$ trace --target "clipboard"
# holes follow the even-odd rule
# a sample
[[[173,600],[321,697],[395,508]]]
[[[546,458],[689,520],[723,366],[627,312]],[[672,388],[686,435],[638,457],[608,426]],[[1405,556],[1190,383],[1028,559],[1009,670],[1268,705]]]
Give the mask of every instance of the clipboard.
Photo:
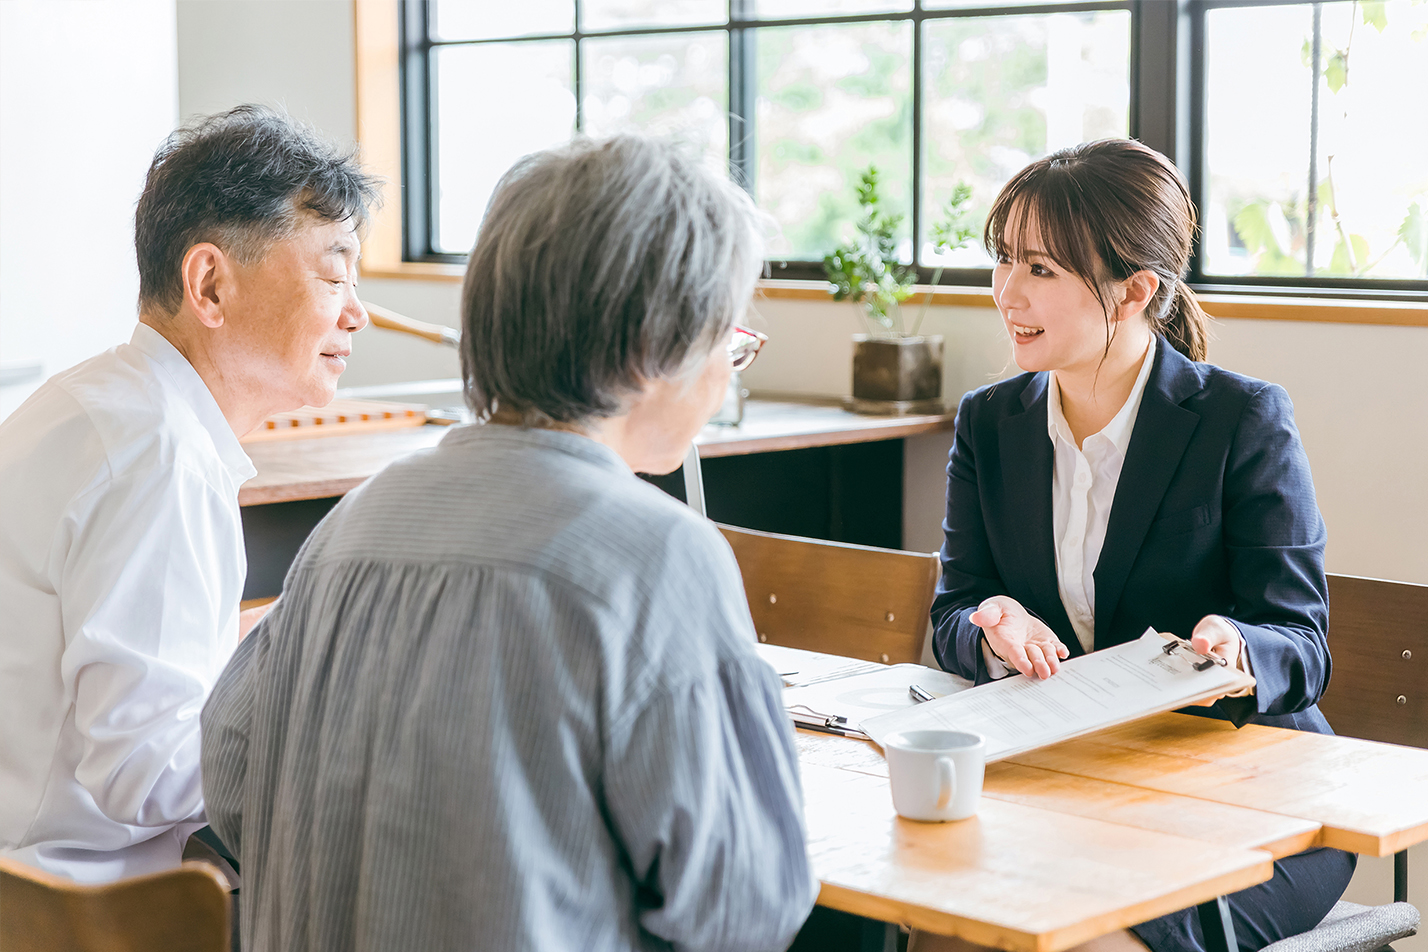
[[[964,730],[986,736],[988,763],[1089,733],[1254,687],[1254,678],[1217,658],[1196,652],[1185,639],[1162,635],[1150,628],[1137,640],[1061,662],[1059,673],[1043,681],[1017,674],[904,710],[864,720],[860,725],[876,743],[895,731],[922,729]]]

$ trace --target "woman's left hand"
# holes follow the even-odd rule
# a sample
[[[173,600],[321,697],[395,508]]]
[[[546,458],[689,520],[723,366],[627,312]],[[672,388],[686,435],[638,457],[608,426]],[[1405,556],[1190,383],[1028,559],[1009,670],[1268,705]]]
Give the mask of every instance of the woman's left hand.
[[[1232,667],[1237,667],[1242,643],[1242,637],[1238,629],[1224,617],[1217,615],[1207,615],[1195,626],[1190,640],[1191,646],[1195,651],[1224,659]]]
[[[1198,652],[1222,658],[1232,667],[1238,667],[1239,656],[1243,643],[1242,637],[1238,630],[1231,622],[1219,615],[1207,615],[1195,626],[1190,640],[1192,648]],[[1199,702],[1191,706],[1210,707],[1223,697],[1230,696],[1226,694]]]

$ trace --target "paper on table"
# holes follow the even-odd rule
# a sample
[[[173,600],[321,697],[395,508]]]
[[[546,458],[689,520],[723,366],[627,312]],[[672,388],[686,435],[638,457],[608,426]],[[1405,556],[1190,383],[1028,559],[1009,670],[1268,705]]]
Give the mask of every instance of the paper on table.
[[[941,697],[966,690],[972,686],[970,682],[956,675],[915,664],[905,663],[890,666],[878,665],[876,670],[835,679],[821,681],[807,686],[791,686],[784,689],[784,705],[791,710],[797,708],[811,714],[834,715],[845,717],[850,727],[861,728],[862,722],[873,717],[910,707],[916,703],[909,693],[909,686],[915,684],[937,697]]]
[[[756,647],[760,657],[772,666],[783,677],[787,686],[802,686],[822,681],[836,679],[858,674],[885,670],[889,667],[881,663],[762,643]]]
[[[1092,731],[1174,709],[1251,686],[1252,677],[1231,667],[1214,665],[1198,672],[1192,664],[1198,657],[1181,650],[1165,652],[1166,641],[1151,628],[1137,640],[1061,662],[1059,673],[1044,681],[1016,675],[943,698],[865,720],[861,726],[879,745],[890,732],[918,729],[955,729],[980,733],[987,738],[987,761],[994,761]]]

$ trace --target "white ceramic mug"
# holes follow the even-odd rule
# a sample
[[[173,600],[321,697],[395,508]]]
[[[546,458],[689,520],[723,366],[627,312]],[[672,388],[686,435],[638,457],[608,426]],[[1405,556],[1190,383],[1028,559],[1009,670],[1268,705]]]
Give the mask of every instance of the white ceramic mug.
[[[883,744],[889,769],[893,802],[898,814],[907,819],[936,822],[965,819],[977,812],[983,786],[986,750],[984,738],[976,733],[946,730],[914,730],[895,733],[884,738]]]

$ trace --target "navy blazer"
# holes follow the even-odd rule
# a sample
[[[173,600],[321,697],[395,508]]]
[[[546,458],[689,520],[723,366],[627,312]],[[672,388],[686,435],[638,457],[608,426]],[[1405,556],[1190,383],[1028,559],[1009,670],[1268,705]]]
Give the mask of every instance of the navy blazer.
[[[1316,705],[1330,678],[1330,657],[1326,640],[1328,599],[1323,557],[1326,535],[1288,395],[1281,387],[1187,359],[1162,338],[1158,345],[1110,512],[1104,544],[1095,571],[1095,649],[1135,640],[1150,626],[1186,637],[1206,614],[1222,614],[1242,631],[1257,686],[1255,695],[1188,712],[1328,733],[1330,729]],[[1047,432],[1048,380],[1045,373],[1029,373],[971,392],[960,403],[950,459],[941,577],[932,609],[935,654],[944,668],[981,683],[988,680],[977,627],[967,620],[983,599],[1003,593],[1014,598],[1049,626],[1075,657],[1083,652],[1059,596],[1054,549],[1052,509],[1053,446]]]

